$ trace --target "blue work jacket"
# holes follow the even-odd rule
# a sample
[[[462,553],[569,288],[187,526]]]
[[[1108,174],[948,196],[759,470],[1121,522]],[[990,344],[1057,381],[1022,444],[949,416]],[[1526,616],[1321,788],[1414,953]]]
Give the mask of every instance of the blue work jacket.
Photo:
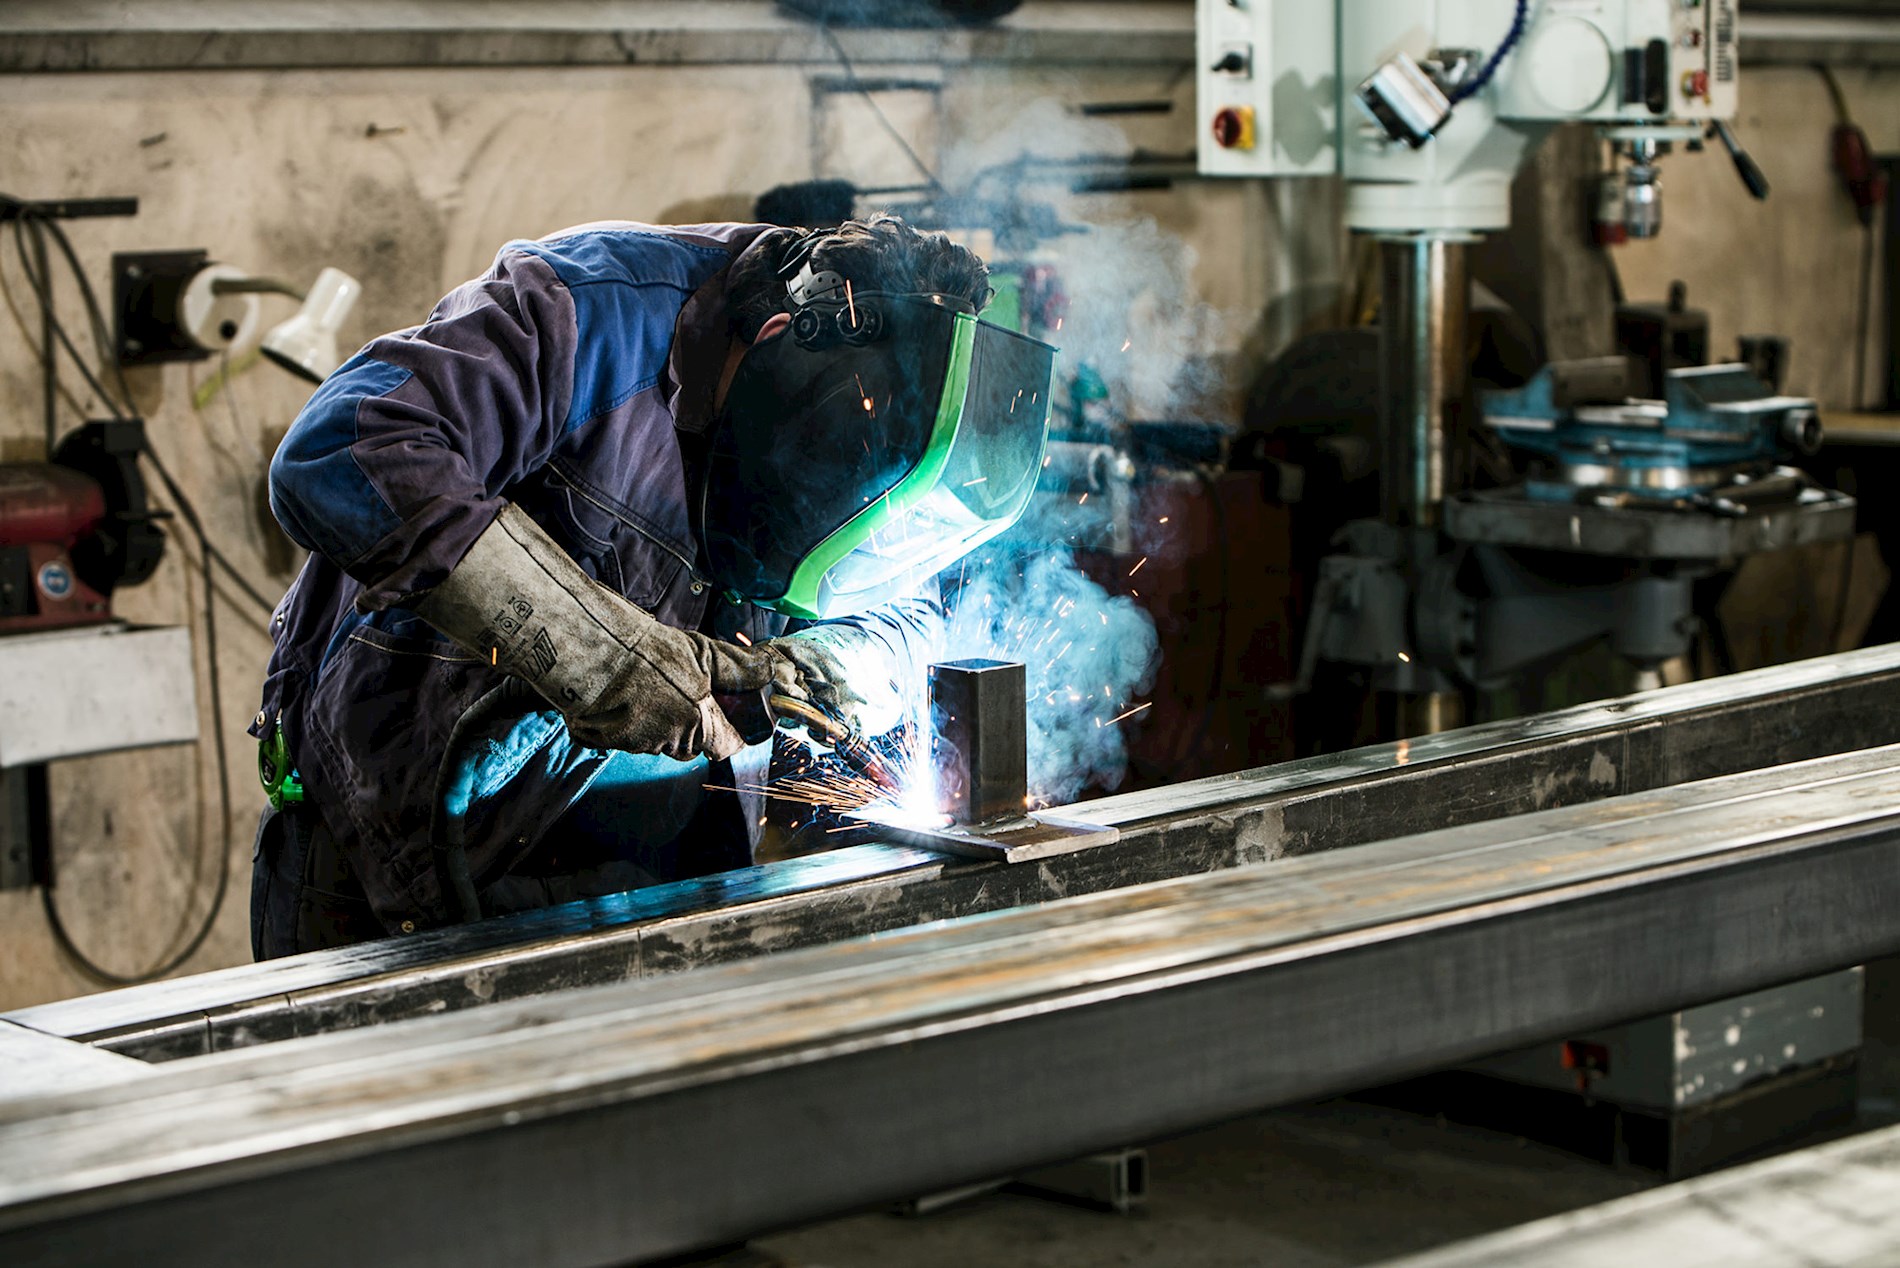
[[[444,579],[507,501],[521,506],[594,577],[672,626],[756,642],[783,632],[785,617],[722,597],[704,577],[688,508],[690,438],[709,422],[718,378],[733,342],[724,290],[729,267],[768,227],[728,224],[665,228],[612,221],[504,246],[489,271],[447,295],[421,325],[377,338],[322,383],[295,420],[270,465],[270,505],[288,535],[312,553],[273,617],[274,648],[253,733],[280,724],[312,806],[341,844],[385,928],[428,927],[445,917],[427,836],[437,767],[457,718],[501,681],[500,670],[458,648],[404,605]],[[481,795],[467,822],[471,871],[488,881],[518,865],[541,845],[539,832],[584,791],[608,755],[573,743],[551,709],[523,719],[490,746],[477,771]],[[908,637],[904,620],[876,613],[860,620],[887,637]]]

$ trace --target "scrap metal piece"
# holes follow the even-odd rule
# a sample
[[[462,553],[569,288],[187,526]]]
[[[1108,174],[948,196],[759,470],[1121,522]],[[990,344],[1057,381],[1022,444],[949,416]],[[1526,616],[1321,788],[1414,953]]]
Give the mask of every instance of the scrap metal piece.
[[[1024,664],[977,658],[934,664],[928,670],[932,726],[935,733],[933,756],[939,780],[940,808],[960,825],[1021,816],[1027,804],[1026,671]]]
[[[1119,840],[1120,832],[1116,827],[1082,822],[1040,812],[973,825],[954,822],[928,821],[873,806],[844,816],[876,829],[876,837],[887,842],[970,858],[1011,863],[1031,861],[1110,844]]]

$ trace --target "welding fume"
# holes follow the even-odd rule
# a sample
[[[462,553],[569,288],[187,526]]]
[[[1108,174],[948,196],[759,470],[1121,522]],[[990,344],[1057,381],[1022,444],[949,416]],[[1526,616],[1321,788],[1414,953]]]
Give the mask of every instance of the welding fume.
[[[841,808],[917,795],[930,761],[918,720],[926,669],[951,639],[938,581],[1021,517],[1044,465],[1055,348],[982,316],[993,293],[984,261],[946,238],[882,214],[820,230],[732,224],[683,228],[608,222],[504,246],[488,273],[449,294],[419,328],[374,340],[321,384],[293,425],[270,467],[272,510],[311,557],[283,604],[256,727],[271,785],[253,897],[254,948],[262,958],[732,869],[750,863],[768,799]],[[767,764],[774,738],[793,736],[811,760],[776,779]]]

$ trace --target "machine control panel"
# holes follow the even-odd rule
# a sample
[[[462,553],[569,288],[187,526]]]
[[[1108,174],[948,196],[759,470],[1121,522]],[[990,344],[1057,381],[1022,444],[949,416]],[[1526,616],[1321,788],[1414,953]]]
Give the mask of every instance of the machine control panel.
[[[1337,59],[1334,21],[1329,6],[1304,0],[1197,0],[1197,150],[1199,171],[1210,175],[1247,176],[1323,175],[1335,172],[1338,96],[1334,70]],[[1313,20],[1322,9],[1326,20]]]

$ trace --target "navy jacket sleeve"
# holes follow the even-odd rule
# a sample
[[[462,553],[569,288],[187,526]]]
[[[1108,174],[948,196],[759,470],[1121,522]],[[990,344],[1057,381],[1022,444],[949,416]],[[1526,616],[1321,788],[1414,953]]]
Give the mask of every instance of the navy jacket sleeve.
[[[689,277],[668,278],[663,286],[633,275],[594,238],[581,234],[565,241],[509,244],[486,275],[452,291],[421,326],[375,339],[322,384],[300,413],[270,464],[271,509],[294,541],[327,557],[364,587],[358,606],[371,609],[397,605],[439,583],[500,511],[503,491],[544,464],[564,435],[592,417],[652,385],[662,372]],[[657,245],[659,272],[674,273],[675,265]]]

